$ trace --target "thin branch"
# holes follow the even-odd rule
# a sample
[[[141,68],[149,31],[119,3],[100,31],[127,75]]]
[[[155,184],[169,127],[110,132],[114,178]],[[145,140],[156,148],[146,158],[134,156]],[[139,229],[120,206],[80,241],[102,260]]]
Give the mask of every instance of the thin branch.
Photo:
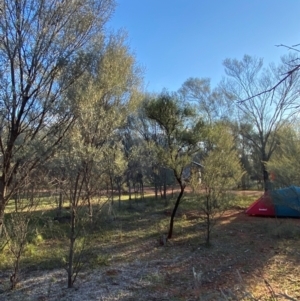
[[[270,88],[259,93],[237,102],[239,104],[241,104],[256,97],[260,96],[264,94],[272,92],[274,94],[275,91],[278,86],[279,86],[286,80],[294,74],[292,73],[294,73],[300,69],[300,64],[297,64],[296,66],[287,72],[283,74],[284,76],[282,79],[273,86]],[[290,47],[283,45],[277,45],[279,46],[283,46],[296,51],[300,52],[300,50],[297,50],[291,47]],[[273,98],[273,95],[272,96]]]
[[[277,47],[284,47],[290,50],[291,50],[295,51],[300,52],[300,50],[296,48],[296,47],[300,46],[300,44],[295,45],[291,46],[289,46],[282,44],[278,44],[280,45],[274,45]]]
[[[285,76],[277,83],[274,86],[267,90],[261,92],[257,94],[247,98],[243,100],[238,101],[238,104],[240,104],[252,99],[261,95],[272,92],[274,93],[275,89],[280,85],[287,79],[291,76],[292,76],[292,74],[300,69],[300,64],[298,65],[286,73],[285,72]]]

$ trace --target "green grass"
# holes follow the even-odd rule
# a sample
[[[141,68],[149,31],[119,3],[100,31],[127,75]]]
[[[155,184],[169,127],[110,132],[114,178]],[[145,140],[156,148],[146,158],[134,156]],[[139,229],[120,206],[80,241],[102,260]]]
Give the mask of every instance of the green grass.
[[[61,224],[53,220],[56,215],[55,200],[45,196],[42,200],[38,198],[38,204],[32,212],[19,212],[20,215],[30,215],[31,222],[30,222],[25,250],[21,260],[21,266],[26,269],[35,269],[36,267],[48,269],[61,267],[68,250],[68,239],[70,228],[69,224]],[[145,196],[145,200],[131,200],[132,208],[129,207],[128,196],[122,197],[121,209],[115,199],[113,207],[113,214],[110,214],[108,208],[104,207],[99,215],[93,229],[89,229],[89,223],[85,225],[85,235],[87,235],[87,240],[94,240],[97,235],[97,240],[95,239],[99,245],[125,241],[133,237],[137,237],[141,239],[146,239],[157,234],[157,227],[156,222],[146,228],[144,226],[145,222],[141,216],[145,212],[149,211],[154,206],[158,209],[163,207],[151,198]],[[9,248],[5,248],[0,255],[0,269],[9,269],[12,264],[12,260]],[[11,201],[7,207],[5,218],[7,224],[11,219],[11,215],[14,211],[15,207],[14,201]],[[108,261],[105,254],[99,253],[94,260],[100,264]],[[103,198],[100,205],[97,203],[94,207],[94,213],[107,200]],[[136,222],[140,223],[141,227],[136,227]],[[65,208],[63,214],[68,213]],[[84,212],[87,209],[81,208]],[[98,245],[94,249],[99,249]]]

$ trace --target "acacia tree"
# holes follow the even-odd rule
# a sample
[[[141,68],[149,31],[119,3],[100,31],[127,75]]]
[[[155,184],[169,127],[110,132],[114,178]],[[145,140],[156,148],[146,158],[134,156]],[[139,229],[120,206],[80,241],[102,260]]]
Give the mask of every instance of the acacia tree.
[[[120,157],[117,153],[120,147],[118,130],[124,123],[128,114],[135,106],[139,99],[138,89],[140,82],[140,73],[131,54],[125,44],[124,36],[121,34],[108,37],[106,42],[95,49],[90,55],[92,59],[90,64],[84,73],[66,93],[66,104],[75,117],[75,122],[70,129],[59,154],[65,173],[65,190],[68,194],[70,202],[70,227],[68,263],[68,287],[72,287],[77,275],[74,271],[74,266],[76,251],[76,242],[80,236],[84,238],[83,225],[85,221],[97,221],[92,219],[92,201],[99,189],[102,174],[107,172],[107,164],[110,169],[118,165],[121,169]],[[82,211],[87,203],[89,209],[88,216],[85,211],[86,218],[82,217]]]
[[[267,164],[268,171],[270,172],[272,176],[273,188],[277,187],[278,188],[286,187],[292,185],[300,186],[300,177],[299,173],[300,163],[300,142],[299,122],[292,124],[287,125],[280,130],[278,134],[280,139],[278,147],[273,156]]]
[[[276,148],[278,143],[278,131],[295,113],[298,106],[298,95],[297,88],[299,84],[299,74],[295,72],[289,78],[289,80],[284,82],[274,90],[270,90],[276,82],[280,79],[281,75],[289,68],[288,63],[293,57],[286,57],[282,59],[282,63],[278,66],[270,65],[268,69],[263,69],[263,60],[255,58],[245,55],[242,60],[228,59],[224,61],[225,70],[227,78],[222,85],[225,92],[232,101],[236,101],[239,111],[239,117],[241,122],[246,122],[253,125],[253,130],[247,131],[247,127],[241,128],[241,134],[252,143],[255,150],[259,155],[259,159],[264,186],[265,191],[269,189],[269,175],[266,164],[270,159]],[[258,93],[262,91],[267,91],[264,93]]]
[[[128,118],[128,125],[124,137],[124,144],[128,153],[128,172],[131,176],[137,173],[142,173],[143,177],[152,184],[154,185],[155,194],[156,200],[158,196],[159,189],[163,198],[166,199],[166,193],[168,181],[168,178],[172,178],[170,182],[174,181],[173,172],[169,169],[162,166],[155,151],[155,146],[154,141],[159,144],[159,136],[160,130],[158,124],[153,120],[151,120],[145,115],[144,104],[142,104],[135,114],[131,114]],[[147,95],[146,100],[152,97]]]
[[[201,183],[196,179],[192,181],[192,185],[198,193],[199,209],[204,216],[204,220],[206,227],[206,245],[210,244],[211,233],[213,228],[221,214],[227,209],[230,197],[229,190],[234,189],[244,173],[243,172],[240,159],[234,145],[234,140],[229,126],[223,123],[217,123],[207,127],[205,138],[203,139],[202,160],[204,167],[202,172]]]
[[[228,116],[233,114],[234,108],[232,104],[225,96],[224,92],[219,88],[212,89],[210,83],[210,79],[206,78],[189,78],[184,82],[182,86],[179,90],[179,93],[186,102],[194,104],[197,111],[200,116],[208,123],[213,123],[220,120],[228,119]]]
[[[85,64],[88,60],[81,51],[88,48],[103,31],[103,26],[111,14],[114,8],[114,0],[76,0],[72,1],[52,0],[2,0],[1,5],[0,32],[0,138],[0,226],[2,230],[5,207],[11,196],[24,182],[37,167],[41,163],[49,158],[72,122],[73,118],[69,111],[62,107],[62,94],[82,73],[85,69]],[[68,76],[61,76],[64,72],[68,68]]]
[[[145,112],[147,117],[153,120],[158,124],[160,131],[155,138],[154,142],[156,147],[156,151],[159,159],[162,165],[169,168],[173,171],[176,180],[180,187],[180,191],[177,197],[171,216],[168,235],[168,239],[172,239],[174,219],[179,205],[186,187],[186,179],[184,177],[184,169],[191,163],[194,154],[198,151],[201,134],[201,130],[203,126],[203,122],[197,118],[192,107],[181,103],[178,95],[164,92],[156,98],[153,98],[145,103]]]

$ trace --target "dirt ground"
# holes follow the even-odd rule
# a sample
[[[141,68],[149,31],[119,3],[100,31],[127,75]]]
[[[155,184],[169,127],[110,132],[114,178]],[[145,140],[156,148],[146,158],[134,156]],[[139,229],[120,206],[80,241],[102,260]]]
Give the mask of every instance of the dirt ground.
[[[158,231],[160,221],[168,213],[162,210],[149,214],[143,212],[144,208],[140,207],[139,211],[131,219],[132,224],[125,227],[125,222],[121,219],[112,221],[123,231],[116,232],[109,242],[101,241],[101,255],[109,258],[107,266],[93,267],[79,275],[74,289],[66,290],[62,277],[66,277],[63,270],[41,271],[25,275],[17,291],[0,295],[0,300],[84,300],[175,300],[189,300],[300,300],[300,219],[284,219],[246,216],[243,208],[234,208],[225,212],[219,220],[214,229],[211,247],[203,245],[205,228],[199,221],[199,212],[191,210],[180,210],[176,219],[182,223],[174,229],[174,237],[164,246],[160,244],[158,234],[146,238],[132,235],[131,231],[138,228],[144,229],[156,223]],[[263,193],[250,191],[238,193],[259,196]]]

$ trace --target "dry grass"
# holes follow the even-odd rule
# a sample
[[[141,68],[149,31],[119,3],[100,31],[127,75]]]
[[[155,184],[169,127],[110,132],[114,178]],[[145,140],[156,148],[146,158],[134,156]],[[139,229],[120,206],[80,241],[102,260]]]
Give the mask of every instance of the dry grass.
[[[246,196],[242,192],[237,203],[220,218],[212,236],[212,246],[208,248],[203,244],[205,226],[200,217],[192,197],[185,197],[175,221],[174,238],[162,247],[159,242],[159,237],[168,230],[170,207],[165,207],[163,200],[148,199],[144,201],[136,200],[130,209],[127,202],[123,202],[121,210],[115,208],[113,217],[104,214],[98,231],[91,234],[92,242],[90,263],[79,277],[76,286],[78,291],[71,290],[65,291],[62,300],[77,300],[77,295],[83,300],[229,300],[253,300],[247,292],[251,293],[255,300],[300,300],[300,220],[251,217],[244,214],[243,207],[254,199],[256,195]],[[34,284],[25,294],[22,289],[36,271],[36,266],[43,267],[43,275],[51,273],[46,270],[45,258],[48,266],[52,259],[47,251],[50,247],[54,255],[52,268],[59,268],[58,254],[63,253],[64,235],[51,236],[48,229],[44,235],[44,241],[38,245],[39,252],[45,257],[35,256],[35,261],[29,257],[24,259],[24,277],[17,291],[12,294],[4,293],[2,300],[13,300],[14,296],[26,300],[42,300],[57,300],[58,296],[53,289],[48,293],[50,280],[40,281],[39,290],[44,285],[44,291],[36,293]],[[66,284],[62,273],[52,284],[59,293]],[[0,285],[5,286],[7,271],[4,270],[0,277]],[[56,229],[52,229],[53,233],[61,233]],[[59,224],[54,227],[65,227]]]

